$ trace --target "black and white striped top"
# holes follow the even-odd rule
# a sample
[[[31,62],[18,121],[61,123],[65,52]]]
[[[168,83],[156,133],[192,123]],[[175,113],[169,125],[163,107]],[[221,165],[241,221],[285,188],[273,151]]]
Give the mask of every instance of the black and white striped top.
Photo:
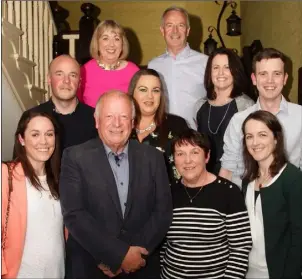
[[[207,185],[197,194],[201,188],[186,188],[187,194],[185,190],[184,185],[180,182],[171,186],[173,201],[173,221],[167,234],[166,239],[161,256],[161,262],[162,266],[161,275],[161,279],[179,279],[244,278],[248,267],[248,256],[252,246],[252,241],[249,220],[243,197],[238,187],[227,180],[218,177],[215,181]],[[191,204],[189,196],[193,197],[196,195]]]

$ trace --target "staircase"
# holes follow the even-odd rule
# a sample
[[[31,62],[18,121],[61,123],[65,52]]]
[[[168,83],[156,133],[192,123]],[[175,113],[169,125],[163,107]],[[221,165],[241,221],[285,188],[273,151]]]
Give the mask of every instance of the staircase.
[[[20,116],[23,111],[48,100],[50,92],[47,80],[48,65],[52,59],[52,50],[53,36],[57,34],[56,28],[48,1],[5,1],[1,0],[2,16],[2,76],[3,80],[2,89],[2,155],[2,159],[10,159],[13,145],[13,134],[16,128]]]

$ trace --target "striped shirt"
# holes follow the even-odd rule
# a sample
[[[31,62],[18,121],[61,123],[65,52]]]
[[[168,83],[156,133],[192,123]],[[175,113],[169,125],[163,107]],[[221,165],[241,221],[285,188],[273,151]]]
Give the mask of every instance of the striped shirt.
[[[225,179],[218,177],[215,181],[203,187],[199,193],[200,188],[189,188],[180,183],[172,185],[173,209],[173,220],[166,237],[166,241],[161,254],[161,262],[162,266],[161,275],[161,279],[184,279],[188,278],[192,279],[231,278],[244,278],[248,267],[248,256],[252,246],[252,242],[249,219],[243,198],[238,187]]]

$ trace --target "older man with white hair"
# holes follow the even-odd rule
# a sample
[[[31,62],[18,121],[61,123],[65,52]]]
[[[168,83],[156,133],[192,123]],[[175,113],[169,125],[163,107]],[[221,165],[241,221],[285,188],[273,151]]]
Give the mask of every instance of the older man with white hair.
[[[66,246],[68,261],[66,272],[66,278],[86,278],[99,279],[111,277],[135,279],[158,279],[160,271],[158,246],[162,241],[169,227],[172,217],[172,203],[168,177],[162,153],[154,148],[129,139],[133,124],[135,113],[133,102],[128,95],[118,91],[111,91],[101,96],[96,106],[95,117],[99,138],[93,139],[83,144],[66,149],[63,155],[60,183],[60,195],[64,219],[69,235]]]

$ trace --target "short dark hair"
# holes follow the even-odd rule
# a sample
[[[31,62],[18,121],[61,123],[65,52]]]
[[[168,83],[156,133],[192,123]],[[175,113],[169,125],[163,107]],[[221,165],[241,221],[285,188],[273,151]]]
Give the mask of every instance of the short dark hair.
[[[191,145],[200,147],[204,152],[206,157],[207,157],[210,151],[210,142],[207,136],[207,135],[198,132],[192,129],[187,129],[173,138],[171,145],[172,154],[174,155],[175,150],[175,146],[187,145],[189,144]]]
[[[267,111],[260,110],[250,114],[245,120],[242,125],[242,131],[244,136],[243,139],[243,158],[245,166],[245,171],[243,175],[243,179],[247,179],[249,181],[256,179],[259,175],[259,167],[257,161],[252,157],[247,148],[246,143],[245,137],[246,135],[245,131],[246,123],[250,120],[254,120],[259,121],[266,125],[273,134],[276,141],[276,145],[274,149],[272,155],[273,153],[274,160],[270,166],[269,169],[270,174],[273,178],[288,161],[284,145],[284,140],[283,129],[276,116],[271,113]]]
[[[276,59],[280,58],[284,64],[284,69],[287,64],[288,58],[285,54],[278,50],[274,48],[264,48],[264,49],[260,51],[253,57],[252,66],[253,73],[256,73],[256,63],[261,61],[265,59],[265,60],[270,59]]]
[[[55,137],[55,148],[53,153],[49,159],[45,163],[45,167],[47,182],[51,193],[54,198],[59,199],[58,183],[59,184],[60,158],[61,154],[59,146],[59,130],[58,125],[55,119],[50,115],[44,112],[40,112],[29,110],[23,113],[20,119],[15,133],[14,140],[14,152],[13,159],[11,162],[14,167],[17,163],[21,163],[25,176],[29,179],[32,185],[39,191],[43,190],[43,188],[34,169],[32,165],[28,159],[25,148],[21,144],[19,139],[19,135],[23,138],[29,123],[33,118],[38,117],[44,117],[50,120],[54,127]]]
[[[204,83],[207,93],[207,98],[210,100],[215,100],[217,96],[215,91],[214,86],[211,75],[212,69],[213,59],[218,55],[226,55],[228,58],[228,62],[229,66],[234,82],[232,91],[230,95],[231,99],[239,96],[243,93],[247,92],[247,77],[245,73],[244,68],[239,56],[231,49],[223,48],[218,48],[209,56],[208,61],[206,67],[204,78]]]
[[[166,108],[166,99],[165,97],[163,84],[159,75],[158,72],[152,69],[142,69],[135,73],[130,82],[128,91],[129,95],[133,97],[134,93],[136,87],[139,80],[141,76],[153,76],[159,79],[161,90],[160,99],[160,103],[155,115],[154,119],[157,126],[160,126],[164,120]],[[141,119],[141,114],[140,109],[137,103],[134,98],[133,98],[136,110],[136,115],[135,119],[134,124],[136,127],[138,125]]]

